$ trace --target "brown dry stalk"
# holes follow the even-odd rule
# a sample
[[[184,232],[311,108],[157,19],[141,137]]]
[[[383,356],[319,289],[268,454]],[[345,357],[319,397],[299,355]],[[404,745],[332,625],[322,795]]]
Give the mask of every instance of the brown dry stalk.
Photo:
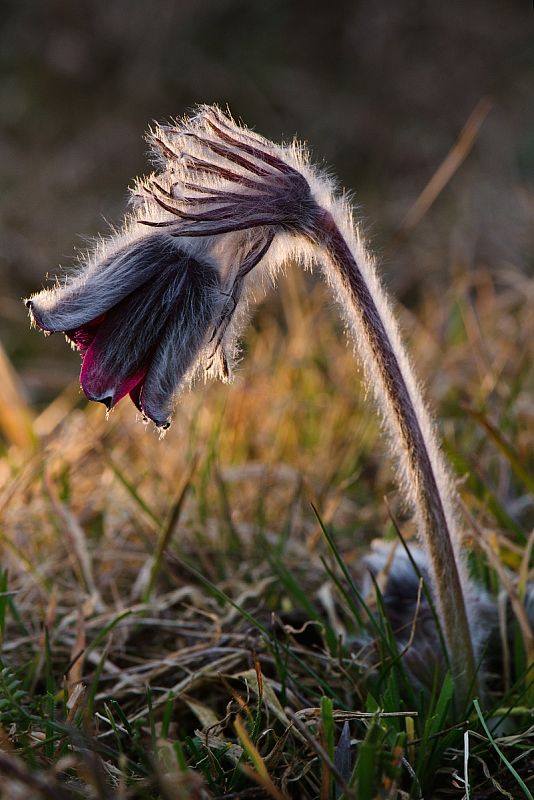
[[[25,451],[31,452],[35,447],[36,440],[32,425],[32,414],[25,399],[17,376],[1,343],[0,344],[0,429],[9,443],[14,445]]]
[[[472,149],[482,125],[494,105],[489,97],[483,97],[478,103],[470,115],[453,146],[405,216],[394,237],[393,243],[407,237],[425,215]]]

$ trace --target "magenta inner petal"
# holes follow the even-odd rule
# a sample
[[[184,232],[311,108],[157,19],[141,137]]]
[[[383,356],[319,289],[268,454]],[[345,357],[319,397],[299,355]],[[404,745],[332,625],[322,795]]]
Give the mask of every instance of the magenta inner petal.
[[[140,391],[147,372],[147,367],[145,366],[138,370],[135,374],[121,382],[116,388],[113,403],[116,404],[117,402],[128,394],[133,394],[137,388],[140,395]]]
[[[143,381],[147,371],[147,365],[140,366],[133,374],[125,377],[115,374],[111,371],[106,372],[102,370],[99,349],[96,343],[89,345],[84,356],[80,376],[80,383],[83,390],[88,399],[103,402],[110,408],[117,404],[121,399],[133,390]]]
[[[75,344],[76,348],[83,357],[93,342],[98,330],[106,315],[102,314],[88,323],[76,329],[65,331],[65,336]]]
[[[141,394],[146,373],[143,377],[129,392],[130,398],[136,407],[140,412],[144,414],[141,403]]]

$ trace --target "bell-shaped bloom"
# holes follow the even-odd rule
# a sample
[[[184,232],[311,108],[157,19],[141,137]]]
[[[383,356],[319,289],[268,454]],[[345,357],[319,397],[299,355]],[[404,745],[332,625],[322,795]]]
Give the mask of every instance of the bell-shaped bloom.
[[[65,283],[36,294],[26,301],[34,323],[45,332],[63,331],[82,356],[80,381],[87,398],[104,403],[109,410],[128,393],[139,409],[160,428],[168,427],[174,397],[181,384],[193,375],[201,363],[210,333],[217,318],[220,303],[218,271],[208,257],[195,258],[184,244],[164,233],[146,233],[146,228],[136,226],[141,235],[134,239],[128,230],[101,246],[91,261]]]
[[[200,368],[227,381],[237,351],[235,343],[240,320],[245,316],[246,285],[255,267],[264,260],[278,232],[296,231],[312,236],[317,207],[304,174],[296,167],[305,166],[299,148],[283,149],[239,126],[215,108],[203,107],[199,114],[173,126],[159,127],[147,137],[160,171],[138,181],[132,192],[132,207],[122,231],[103,241],[76,273],[54,287],[38,293],[26,301],[34,324],[46,332],[63,331],[83,357],[80,382],[87,398],[104,403],[109,410],[128,393],[140,410],[159,427],[168,427],[175,394]]]

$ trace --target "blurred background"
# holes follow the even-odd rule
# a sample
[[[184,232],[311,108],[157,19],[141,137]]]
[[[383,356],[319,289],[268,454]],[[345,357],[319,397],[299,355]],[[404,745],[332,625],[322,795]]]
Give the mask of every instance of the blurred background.
[[[398,299],[413,308],[423,292],[449,285],[454,270],[489,269],[496,277],[511,269],[527,275],[532,271],[534,146],[532,6],[527,0],[472,0],[450,4],[417,0],[332,0],[328,3],[281,0],[159,0],[155,3],[112,0],[30,2],[4,0],[0,44],[0,218],[0,336],[30,401],[38,405],[54,396],[77,373],[78,361],[57,336],[48,341],[30,332],[20,297],[43,286],[47,274],[53,277],[59,265],[68,266],[93,237],[120,222],[132,178],[148,169],[143,135],[151,121],[181,115],[201,102],[217,102],[260,132],[278,141],[298,136],[308,142],[316,161],[330,167],[343,186],[352,190],[373,248],[381,256],[382,272]],[[447,155],[473,111],[487,97],[493,106],[476,134],[473,149],[412,231],[402,228],[407,213]]]

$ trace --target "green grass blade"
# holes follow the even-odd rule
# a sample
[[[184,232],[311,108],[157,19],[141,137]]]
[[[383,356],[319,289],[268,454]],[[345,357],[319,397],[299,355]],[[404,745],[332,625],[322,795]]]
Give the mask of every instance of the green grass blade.
[[[498,745],[491,733],[482,714],[478,700],[474,699],[473,703],[480,722],[490,743],[521,788],[528,800],[534,800],[534,797],[524,782]]]

